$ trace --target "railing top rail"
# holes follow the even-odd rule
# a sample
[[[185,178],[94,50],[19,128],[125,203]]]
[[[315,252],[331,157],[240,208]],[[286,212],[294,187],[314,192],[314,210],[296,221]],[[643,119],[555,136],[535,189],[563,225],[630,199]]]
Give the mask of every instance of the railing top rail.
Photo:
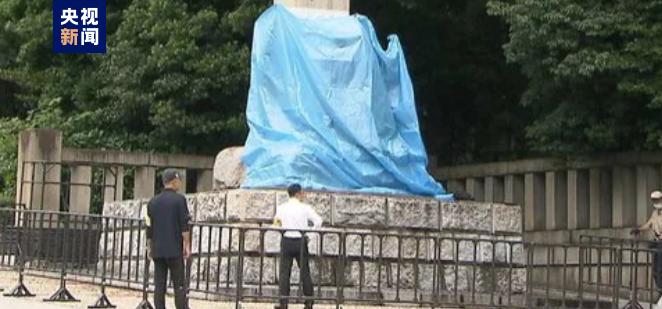
[[[0,208],[0,212],[30,213],[49,215],[64,217],[71,216],[82,217],[86,217],[98,219],[111,219],[115,220],[138,221],[143,221],[142,219],[116,216],[101,215],[95,214],[81,214],[65,212],[56,211],[40,210],[22,209],[10,208]]]
[[[289,232],[299,232],[305,235],[320,235],[327,234],[357,236],[362,237],[366,236],[382,238],[394,238],[407,240],[407,239],[467,242],[478,244],[483,243],[510,244],[525,244],[520,240],[496,239],[474,238],[454,235],[432,234],[405,234],[395,231],[373,230],[366,229],[360,230],[355,230],[344,228],[334,228],[326,227],[302,230],[292,229],[286,229],[271,225],[261,226],[249,225],[243,222],[230,222],[205,223],[207,222],[191,222],[190,225],[197,228],[224,228],[247,232],[276,232],[282,234]],[[73,217],[75,221],[84,218],[90,218],[104,220],[111,220],[137,222],[143,223],[143,218],[133,218],[92,214],[80,214],[55,211],[39,210],[4,208],[0,208],[0,213],[32,214],[48,216],[55,216],[59,218],[68,218]]]
[[[608,166],[618,166],[656,164],[662,163],[662,152],[626,152],[620,153],[596,155],[592,157],[586,156],[571,158],[545,158],[495,162],[460,165],[435,168],[432,173],[436,178],[444,180],[459,179],[475,177],[496,176],[542,172],[571,169],[586,169],[603,167]]]
[[[64,160],[60,161],[38,160],[25,160],[21,163],[26,164],[61,166],[84,166],[107,167],[115,167],[119,166],[126,167],[141,167],[164,168],[186,169],[203,170],[212,170],[214,166],[186,165],[170,164],[170,165],[147,163],[117,162],[103,162],[87,160]]]
[[[588,241],[590,242],[594,241],[599,242],[608,242],[612,244],[632,244],[630,245],[639,244],[652,244],[659,243],[659,241],[634,238],[627,238],[607,236],[593,235],[580,235],[579,238],[580,242],[584,241]]]
[[[130,152],[118,150],[79,149],[73,148],[63,148],[62,157],[62,161],[71,162],[85,162],[89,164],[100,163],[108,163],[116,165],[139,166],[168,167],[172,167],[194,169],[212,169],[215,159],[213,156],[208,156],[181,154],[153,153],[143,152]]]

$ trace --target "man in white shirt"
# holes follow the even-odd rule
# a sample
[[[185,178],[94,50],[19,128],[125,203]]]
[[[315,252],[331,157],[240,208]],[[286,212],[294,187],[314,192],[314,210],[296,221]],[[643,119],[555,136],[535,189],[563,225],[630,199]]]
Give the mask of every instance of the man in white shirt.
[[[304,234],[298,231],[310,230],[309,221],[315,229],[322,225],[323,219],[314,211],[310,205],[303,203],[304,196],[304,192],[299,184],[293,184],[288,187],[288,192],[289,198],[288,202],[278,206],[274,218],[274,225],[286,229],[281,240],[281,251],[279,277],[279,293],[281,297],[288,297],[290,294],[290,278],[293,259],[295,259],[300,269],[300,281],[303,285],[303,292],[304,296],[313,297],[313,287],[310,274],[308,258],[309,256],[307,239]],[[288,298],[280,298],[280,309],[287,309],[288,303]],[[304,309],[312,309],[313,304],[313,300],[306,300]]]

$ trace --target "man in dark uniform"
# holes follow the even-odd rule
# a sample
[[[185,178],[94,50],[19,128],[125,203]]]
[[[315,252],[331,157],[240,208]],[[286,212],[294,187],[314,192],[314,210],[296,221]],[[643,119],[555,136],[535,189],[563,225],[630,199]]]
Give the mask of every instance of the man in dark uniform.
[[[150,255],[154,262],[154,280],[155,284],[154,303],[156,309],[165,309],[165,296],[167,289],[168,270],[173,283],[176,309],[187,309],[184,260],[189,259],[191,252],[191,237],[189,225],[190,217],[185,197],[177,192],[182,184],[179,171],[172,169],[168,169],[161,175],[165,190],[150,200],[147,209],[146,222],[149,228],[148,235],[148,240],[150,244]]]

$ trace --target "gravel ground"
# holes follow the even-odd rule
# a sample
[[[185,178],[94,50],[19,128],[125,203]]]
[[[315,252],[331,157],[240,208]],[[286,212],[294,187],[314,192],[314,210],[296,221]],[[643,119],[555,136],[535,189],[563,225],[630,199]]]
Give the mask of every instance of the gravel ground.
[[[0,308],[22,309],[33,308],[53,309],[60,308],[72,308],[85,309],[96,301],[99,291],[99,287],[94,285],[77,283],[71,282],[67,283],[67,289],[81,302],[71,303],[43,303],[42,299],[47,298],[55,292],[59,286],[59,280],[42,278],[31,276],[26,276],[25,283],[29,290],[38,296],[33,298],[21,299],[17,299],[0,296]],[[140,302],[142,298],[142,293],[130,290],[113,288],[108,287],[106,293],[111,301],[119,309],[134,309]],[[190,309],[229,309],[234,308],[234,303],[224,302],[218,302],[190,299]],[[0,271],[0,288],[4,288],[6,292],[12,288],[17,282],[17,274],[12,271]],[[263,303],[242,303],[242,309],[269,309],[273,308],[273,304]],[[384,308],[384,307],[347,306],[343,309]],[[315,309],[334,309],[334,305],[324,305],[315,305]],[[173,298],[170,295],[167,299],[167,308],[174,308]],[[295,309],[303,309],[303,304],[294,304],[289,307]],[[152,301],[152,293],[149,296],[150,304]],[[387,307],[390,308],[399,308],[397,307]],[[410,309],[413,307],[405,307]]]

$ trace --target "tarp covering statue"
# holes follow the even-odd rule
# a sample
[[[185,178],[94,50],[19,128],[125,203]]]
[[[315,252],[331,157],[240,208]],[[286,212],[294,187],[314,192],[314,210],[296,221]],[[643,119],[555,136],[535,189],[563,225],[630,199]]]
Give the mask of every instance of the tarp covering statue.
[[[296,182],[308,189],[318,190],[434,196],[440,199],[452,199],[441,186],[426,171],[427,157],[420,133],[412,84],[407,68],[403,52],[397,36],[390,36],[387,50],[382,50],[371,22],[365,16],[355,16],[305,19],[296,17],[283,6],[275,5],[262,14],[255,24],[252,54],[250,89],[246,114],[250,130],[242,160],[247,170],[243,188],[278,188]]]

